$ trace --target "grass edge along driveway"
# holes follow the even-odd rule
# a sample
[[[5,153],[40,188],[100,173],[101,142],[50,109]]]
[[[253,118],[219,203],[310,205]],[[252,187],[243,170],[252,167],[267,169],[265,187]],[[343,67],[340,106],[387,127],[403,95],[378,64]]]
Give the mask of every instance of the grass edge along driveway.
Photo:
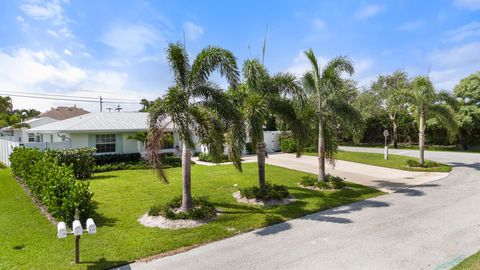
[[[233,185],[237,184],[241,187],[257,184],[257,171],[256,164],[244,164],[244,173],[237,172],[232,166],[192,166],[193,194],[207,196],[223,213],[210,223],[193,229],[170,230],[144,227],[136,221],[156,202],[163,203],[180,194],[181,188],[181,168],[174,168],[166,170],[170,180],[170,185],[162,184],[151,170],[131,170],[97,173],[90,183],[97,209],[94,218],[98,226],[97,234],[81,236],[81,264],[76,265],[72,263],[74,256],[74,239],[70,236],[66,239],[56,239],[56,227],[44,218],[11,175],[10,169],[0,169],[0,227],[3,231],[0,235],[0,269],[103,269],[128,263],[141,258],[219,240],[249,231],[330,208],[382,195],[380,191],[353,183],[348,184],[350,188],[339,191],[322,192],[312,191],[300,188],[297,184],[305,173],[274,166],[266,165],[267,179],[273,183],[285,184],[298,201],[288,205],[264,208],[236,203],[231,194],[236,190]]]
[[[338,151],[335,155],[335,159],[359,163],[370,165],[383,167],[410,171],[429,172],[450,172],[452,168],[448,165],[440,163],[439,167],[430,168],[408,167],[406,162],[409,160],[419,160],[416,158],[400,155],[396,155],[388,154],[388,160],[384,160],[384,155],[381,153],[368,153],[358,152]],[[304,155],[317,156],[317,153],[309,152]]]

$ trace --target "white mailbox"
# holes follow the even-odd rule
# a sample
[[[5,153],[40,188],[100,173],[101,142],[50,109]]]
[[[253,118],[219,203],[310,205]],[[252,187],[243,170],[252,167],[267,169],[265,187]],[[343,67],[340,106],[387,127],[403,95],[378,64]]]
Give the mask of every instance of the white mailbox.
[[[89,234],[95,234],[96,232],[96,226],[93,219],[92,218],[88,218],[86,222],[87,230]]]
[[[83,229],[81,224],[79,220],[75,220],[72,225],[73,230],[73,234],[76,236],[79,236],[83,234]]]
[[[67,236],[67,231],[65,222],[59,222],[57,225],[57,237],[60,238],[66,238]]]

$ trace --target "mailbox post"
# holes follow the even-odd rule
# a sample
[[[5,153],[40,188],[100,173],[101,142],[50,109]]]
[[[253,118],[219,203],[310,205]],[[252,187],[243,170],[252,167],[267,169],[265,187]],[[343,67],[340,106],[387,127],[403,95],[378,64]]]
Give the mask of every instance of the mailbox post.
[[[96,226],[93,219],[89,218],[86,222],[86,229],[84,230],[79,220],[77,220],[73,221],[72,226],[72,230],[71,232],[67,232],[66,226],[65,222],[59,222],[57,225],[57,236],[59,239],[63,238],[67,238],[68,233],[69,234],[73,234],[75,237],[75,263],[79,263],[80,261],[80,238],[84,231],[88,233],[89,234],[95,234],[96,232]]]
[[[389,134],[388,130],[384,130],[383,134],[385,138],[384,153],[384,159],[387,160],[388,160],[388,152],[387,139],[389,135]]]

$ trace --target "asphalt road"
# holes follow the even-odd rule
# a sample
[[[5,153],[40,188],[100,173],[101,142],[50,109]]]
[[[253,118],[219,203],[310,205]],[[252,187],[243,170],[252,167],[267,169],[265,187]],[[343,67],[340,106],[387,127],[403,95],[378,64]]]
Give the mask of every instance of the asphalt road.
[[[139,262],[123,267],[122,269],[312,269],[431,269],[439,270],[448,269],[480,249],[480,154],[442,152],[427,152],[426,158],[448,163],[456,167],[448,177],[386,195],[345,206],[332,209],[202,246],[186,252],[148,262]],[[416,156],[418,151],[410,150],[399,150],[392,153]],[[375,152],[383,149],[348,148],[348,150]]]

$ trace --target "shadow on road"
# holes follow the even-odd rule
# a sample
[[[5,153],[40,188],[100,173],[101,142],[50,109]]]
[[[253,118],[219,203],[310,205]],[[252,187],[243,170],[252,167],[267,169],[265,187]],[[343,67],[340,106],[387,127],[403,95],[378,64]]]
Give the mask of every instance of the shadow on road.
[[[436,187],[440,185],[436,184],[427,184],[413,185],[409,185],[404,183],[385,181],[387,180],[374,180],[373,182],[377,183],[379,187],[384,188],[395,191],[393,192],[396,193],[400,193],[404,194],[408,196],[422,196],[426,193],[422,191],[417,188],[430,187]]]
[[[353,222],[352,220],[344,217],[338,217],[334,215],[347,214],[369,208],[387,207],[390,205],[387,203],[378,201],[370,200],[365,200],[358,202],[352,204],[331,209],[309,215],[299,218],[299,219],[333,223],[344,224],[348,224]],[[256,232],[257,235],[262,236],[272,235],[284,231],[291,229],[291,224],[287,222],[283,222],[272,226],[266,227]]]

